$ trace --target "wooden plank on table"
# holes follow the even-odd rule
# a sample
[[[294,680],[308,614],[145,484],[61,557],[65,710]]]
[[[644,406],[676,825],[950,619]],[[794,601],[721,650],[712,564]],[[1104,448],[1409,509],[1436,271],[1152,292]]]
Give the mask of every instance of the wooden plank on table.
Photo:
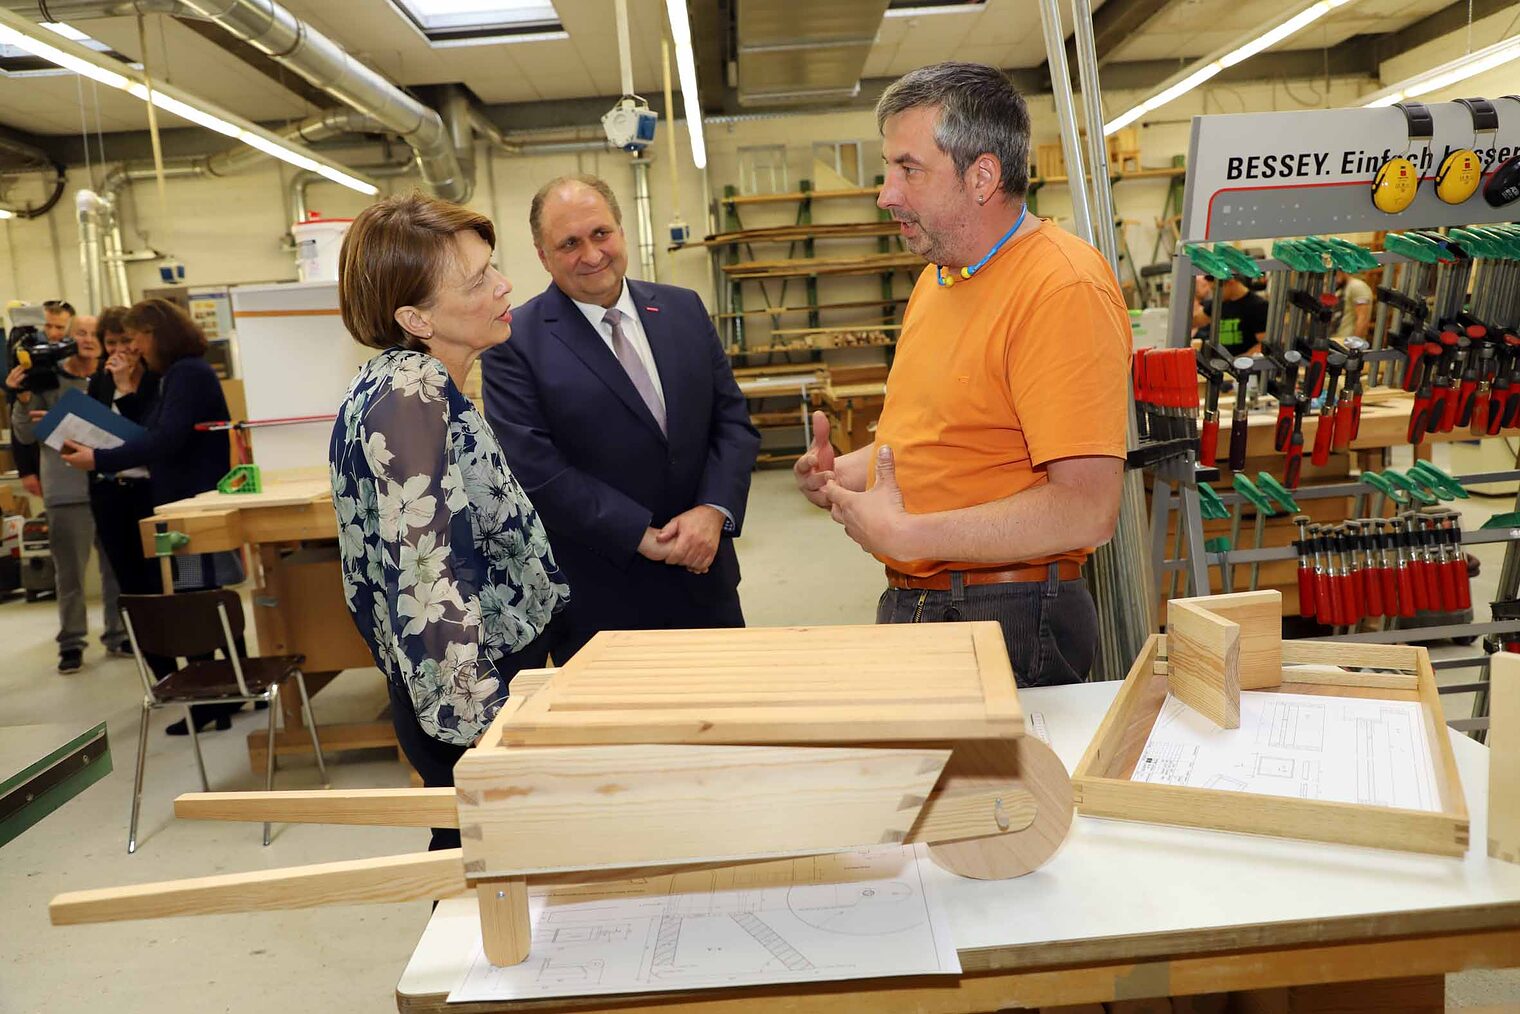
[[[1511,863],[1520,863],[1520,654],[1501,652],[1492,656],[1490,674],[1490,723],[1487,739],[1489,750],[1488,832],[1487,851],[1490,856]]]
[[[1418,694],[1427,742],[1431,750],[1438,799],[1443,813],[1460,820],[1464,844],[1468,833],[1468,809],[1439,694],[1438,686],[1426,648],[1414,648],[1417,653]]]
[[[1166,694],[1165,672],[1155,673],[1161,656],[1169,650],[1165,635],[1152,634],[1145,643],[1072,774],[1074,789],[1079,806],[1082,799],[1082,779],[1098,777],[1127,778],[1129,773],[1119,767],[1119,762],[1128,751],[1127,743],[1134,738],[1129,719],[1141,710],[1145,697],[1154,698],[1152,721]],[[1137,750],[1143,746],[1145,736],[1141,736]]]
[[[951,752],[947,749],[907,749],[630,744],[621,746],[472,750],[455,767],[465,871],[472,876],[511,876],[543,872],[803,854],[904,841]]]
[[[1281,621],[1282,615],[1281,592],[1270,590],[1205,596],[1176,600],[1198,606],[1224,619],[1239,624],[1239,684],[1241,691],[1276,687],[1281,681],[1282,651]]]
[[[1174,696],[1221,728],[1238,729],[1240,725],[1240,652],[1241,626],[1204,608],[1199,600],[1170,600],[1167,612],[1169,653],[1168,688]]]
[[[1416,672],[1421,648],[1404,645],[1388,645],[1306,640],[1287,640],[1282,645],[1282,659],[1285,664],[1322,664],[1336,666],[1371,667],[1400,670],[1412,673]]]
[[[326,905],[392,902],[446,897],[466,890],[459,849],[177,880],[124,887],[69,892],[55,897],[49,907],[51,923],[58,926],[161,917],[317,907]]]
[[[458,818],[454,788],[393,789],[382,788],[186,793],[175,798],[174,816],[184,819],[248,821],[274,821],[286,823],[316,823],[404,827],[457,827]]]
[[[1285,665],[1282,671],[1283,685],[1301,682],[1311,682],[1325,686],[1346,687],[1358,687],[1412,691],[1418,689],[1418,676],[1413,673],[1356,671],[1337,666],[1308,664],[1304,665]]]

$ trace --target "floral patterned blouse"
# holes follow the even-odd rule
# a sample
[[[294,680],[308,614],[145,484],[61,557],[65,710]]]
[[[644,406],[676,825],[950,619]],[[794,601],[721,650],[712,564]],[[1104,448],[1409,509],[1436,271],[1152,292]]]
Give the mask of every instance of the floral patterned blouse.
[[[533,642],[568,597],[544,529],[529,499],[509,469],[490,426],[451,381],[443,364],[429,354],[392,349],[375,356],[361,369],[344,397],[330,443],[331,480],[338,519],[343,582],[347,605],[379,668],[394,682],[408,690],[423,731],[442,742],[469,746],[490,724],[509,692],[495,662]]]

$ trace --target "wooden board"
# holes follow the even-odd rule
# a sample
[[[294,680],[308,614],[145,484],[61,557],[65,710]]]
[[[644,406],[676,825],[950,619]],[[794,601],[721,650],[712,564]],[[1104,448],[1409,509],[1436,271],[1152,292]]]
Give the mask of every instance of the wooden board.
[[[1285,641],[1282,652],[1287,662],[1317,664],[1339,652],[1344,666],[1384,666],[1415,677],[1416,689],[1317,684],[1312,669],[1288,669],[1299,682],[1282,682],[1281,692],[1419,701],[1433,758],[1440,812],[1429,812],[1136,782],[1132,772],[1167,695],[1165,668],[1158,672],[1156,662],[1170,647],[1171,639],[1153,635],[1138,657],[1073,775],[1077,809],[1086,815],[1456,856],[1467,852],[1469,821],[1454,755],[1444,725],[1433,672],[1424,648]]]
[[[832,258],[805,258],[742,262],[722,265],[722,269],[729,279],[794,277],[841,274],[870,274],[900,270],[917,271],[925,266],[924,259],[913,253],[891,253]]]
[[[998,623],[768,628],[673,631],[605,631],[597,635],[561,669],[550,684],[513,713],[501,744],[688,743],[722,744],[908,742],[1017,737],[1023,729],[1013,676]]]
[[[951,753],[949,749],[903,749],[630,744],[614,746],[539,747],[471,750],[456,765],[455,777],[466,874],[472,877],[520,876],[553,872],[809,854],[905,840]]]
[[[1487,741],[1490,751],[1488,803],[1488,855],[1512,863],[1520,863],[1520,655],[1502,651],[1492,656],[1490,674],[1490,724]]]
[[[1170,693],[1223,729],[1238,729],[1240,724],[1240,626],[1196,604],[1197,600],[1173,600],[1168,603],[1167,620],[1169,655],[1168,686]]]
[[[1173,600],[1200,606],[1219,617],[1239,624],[1239,684],[1242,691],[1275,687],[1281,683],[1282,651],[1281,621],[1282,611],[1281,594],[1276,589]]]

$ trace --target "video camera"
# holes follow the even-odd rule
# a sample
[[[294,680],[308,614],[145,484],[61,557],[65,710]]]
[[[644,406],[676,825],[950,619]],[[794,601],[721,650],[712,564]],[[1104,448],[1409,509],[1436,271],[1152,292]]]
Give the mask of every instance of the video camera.
[[[22,367],[27,371],[19,390],[34,392],[53,390],[59,386],[59,363],[77,354],[77,344],[71,337],[58,342],[49,342],[33,325],[20,325],[12,328],[6,344],[11,351],[11,362]]]

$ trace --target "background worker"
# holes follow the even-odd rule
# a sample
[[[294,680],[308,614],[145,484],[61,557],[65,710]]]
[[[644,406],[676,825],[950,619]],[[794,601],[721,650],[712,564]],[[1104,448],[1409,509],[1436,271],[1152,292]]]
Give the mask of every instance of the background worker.
[[[1331,336],[1337,339],[1352,337],[1368,339],[1371,333],[1373,294],[1371,286],[1364,279],[1339,269],[1336,273],[1336,283],[1340,301],[1331,323]]]
[[[1212,277],[1204,276],[1197,279],[1193,313],[1193,324],[1196,329],[1195,337],[1202,338],[1212,337],[1233,356],[1258,354],[1267,328],[1268,304],[1265,298],[1234,277],[1224,280],[1219,325],[1216,331],[1211,318],[1214,285],[1219,284]]]
[[[907,308],[874,445],[834,459],[821,413],[814,417],[815,441],[794,472],[807,499],[830,511],[851,538],[886,563],[888,587],[878,606],[878,623],[999,619],[1019,686],[1071,683],[1085,678],[1096,648],[1096,610],[1079,568],[1093,547],[1109,539],[1116,523],[1126,442],[1130,347],[1128,314],[1113,273],[1096,249],[1026,212],[1029,118],[1024,101],[1001,70],[953,61],[916,70],[888,88],[876,107],[888,173],[877,203],[899,221],[907,247],[932,262],[919,277]]]

